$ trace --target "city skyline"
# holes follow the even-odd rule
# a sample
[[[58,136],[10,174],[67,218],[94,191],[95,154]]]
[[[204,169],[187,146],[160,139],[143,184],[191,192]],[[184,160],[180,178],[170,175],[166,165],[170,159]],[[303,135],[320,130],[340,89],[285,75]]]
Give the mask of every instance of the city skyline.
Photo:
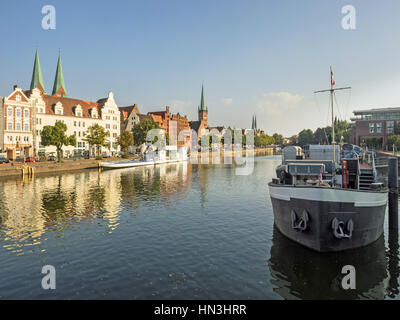
[[[296,134],[303,128],[315,129],[328,124],[328,97],[314,97],[313,91],[329,87],[329,66],[333,66],[337,86],[352,85],[352,92],[338,95],[340,109],[336,111],[341,119],[349,119],[353,110],[400,105],[396,92],[400,79],[393,70],[400,66],[396,54],[400,45],[391,39],[390,32],[399,28],[400,24],[394,17],[400,8],[400,4],[394,1],[387,1],[384,6],[374,1],[355,1],[351,3],[357,10],[357,30],[343,30],[341,26],[341,8],[348,3],[344,1],[331,2],[309,1],[301,4],[288,1],[255,1],[250,4],[240,1],[219,1],[200,4],[172,0],[167,2],[150,1],[145,3],[119,3],[115,5],[100,2],[93,6],[72,1],[67,4],[57,1],[52,1],[57,13],[57,26],[55,30],[42,30],[41,25],[43,2],[27,2],[24,13],[18,10],[18,3],[5,2],[4,11],[10,13],[0,22],[2,38],[9,48],[0,53],[2,72],[0,83],[0,96],[6,96],[15,83],[24,89],[29,89],[34,53],[38,48],[42,67],[44,84],[48,93],[53,84],[57,57],[61,48],[66,86],[70,97],[93,101],[108,91],[114,91],[118,106],[137,104],[144,113],[169,105],[174,113],[186,114],[191,119],[196,119],[200,85],[204,83],[211,125],[223,124],[228,127],[250,127],[251,115],[257,114],[258,126],[271,135],[275,132],[288,136]],[[22,41],[11,41],[18,37]],[[17,22],[24,19],[24,25]]]

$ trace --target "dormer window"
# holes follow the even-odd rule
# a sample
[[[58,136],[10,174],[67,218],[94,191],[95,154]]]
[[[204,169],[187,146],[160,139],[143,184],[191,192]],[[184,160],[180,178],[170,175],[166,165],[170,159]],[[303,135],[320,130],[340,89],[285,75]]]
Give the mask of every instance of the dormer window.
[[[55,111],[54,111],[56,115],[62,115],[64,114],[63,109],[63,107],[61,103],[59,101],[55,106]]]
[[[98,113],[96,108],[92,108],[94,109],[91,109],[91,114],[92,118],[98,118]]]
[[[75,108],[75,116],[80,117],[82,117],[83,111],[82,112],[82,107],[79,105],[78,104]]]

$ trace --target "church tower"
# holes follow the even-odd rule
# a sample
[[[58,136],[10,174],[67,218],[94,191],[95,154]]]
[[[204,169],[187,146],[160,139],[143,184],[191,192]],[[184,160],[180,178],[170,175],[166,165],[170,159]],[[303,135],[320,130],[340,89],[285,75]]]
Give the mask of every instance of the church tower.
[[[33,72],[32,77],[30,88],[30,90],[32,90],[36,88],[40,90],[41,94],[45,92],[43,81],[42,71],[38,54],[38,51],[36,50]]]
[[[204,87],[202,86],[201,98],[201,102],[199,107],[198,110],[199,121],[204,123],[204,127],[207,128],[208,126],[208,110],[206,104],[205,106],[204,91]]]
[[[54,83],[53,88],[52,95],[55,96],[61,97],[65,97],[67,96],[64,79],[62,66],[61,59],[61,55],[59,55],[57,66],[56,74]]]

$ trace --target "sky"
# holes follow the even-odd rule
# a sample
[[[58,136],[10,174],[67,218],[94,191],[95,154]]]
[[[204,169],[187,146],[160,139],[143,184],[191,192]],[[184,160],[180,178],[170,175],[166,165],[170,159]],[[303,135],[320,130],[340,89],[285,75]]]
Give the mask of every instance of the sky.
[[[61,51],[67,94],[73,98],[96,101],[113,91],[119,107],[137,103],[142,113],[164,109],[169,104],[173,113],[187,114],[190,120],[196,120],[202,83],[204,87],[210,126],[251,127],[252,116],[256,113],[258,126],[269,134],[277,132],[289,137],[306,128],[315,129],[329,124],[329,98],[327,94],[315,95],[313,91],[330,88],[330,66],[332,66],[337,87],[351,86],[353,90],[338,92],[335,113],[340,119],[350,119],[353,110],[400,106],[400,42],[398,37],[400,29],[400,0],[201,0],[116,0],[112,1],[2,0],[0,6],[0,96],[8,96],[15,84],[24,89],[29,89],[35,52],[38,48],[46,91],[51,92],[54,80],[58,55]],[[56,10],[56,30],[42,29],[42,8],[46,5],[53,5]],[[356,10],[356,30],[342,29],[342,8],[351,4]]]

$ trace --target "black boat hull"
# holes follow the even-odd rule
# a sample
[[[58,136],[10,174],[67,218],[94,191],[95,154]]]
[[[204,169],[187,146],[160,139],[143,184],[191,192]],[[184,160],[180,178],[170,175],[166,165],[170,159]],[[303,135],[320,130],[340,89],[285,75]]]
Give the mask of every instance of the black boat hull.
[[[270,183],[269,188],[273,208],[275,225],[282,234],[295,242],[319,252],[329,252],[346,250],[365,246],[377,240],[383,234],[384,221],[387,203],[387,191],[364,191],[345,189],[337,189],[318,187],[307,187],[289,186]]]

